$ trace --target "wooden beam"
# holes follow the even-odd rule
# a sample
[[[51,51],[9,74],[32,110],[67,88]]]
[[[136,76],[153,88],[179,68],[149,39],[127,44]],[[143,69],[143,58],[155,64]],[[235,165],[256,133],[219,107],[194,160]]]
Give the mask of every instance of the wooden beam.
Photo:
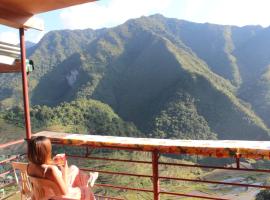
[[[23,28],[29,29],[27,28],[30,28],[35,29],[41,31],[45,30],[44,29],[44,21],[40,19],[33,16],[33,17],[28,18],[25,22],[24,21]]]
[[[0,8],[7,9],[14,12],[18,14],[24,14],[28,13],[33,15],[42,13],[59,9],[62,9],[68,7],[91,2],[96,0],[0,0]]]
[[[43,21],[38,19],[34,17],[34,15],[46,12],[64,8],[81,4],[91,2],[96,0],[0,0],[0,24],[1,24],[15,28],[31,28],[39,30],[44,30],[44,26]]]
[[[21,72],[21,63],[18,61],[16,61],[14,65],[9,65],[0,63],[0,73],[16,73]]]
[[[0,24],[1,24],[15,28],[23,28],[27,29],[28,28],[32,28],[38,30],[44,30],[44,22],[41,20],[33,16],[33,14],[21,13],[19,11],[17,12],[11,11],[7,9],[3,8],[0,7]]]

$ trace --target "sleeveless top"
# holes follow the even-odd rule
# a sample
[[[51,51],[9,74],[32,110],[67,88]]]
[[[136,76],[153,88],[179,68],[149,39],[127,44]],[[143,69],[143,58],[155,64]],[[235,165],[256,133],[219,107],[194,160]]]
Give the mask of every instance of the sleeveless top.
[[[83,184],[79,187],[72,187],[72,185],[68,185],[68,191],[66,195],[56,195],[53,189],[51,188],[39,186],[37,187],[33,186],[33,193],[36,198],[34,199],[39,200],[62,200],[66,199],[85,200],[95,200],[95,198],[92,192],[88,186],[84,184]],[[61,176],[62,178],[62,172],[57,168],[56,169],[57,176]],[[45,176],[49,166],[46,166],[42,177],[46,179]],[[85,178],[85,176],[81,176],[84,174],[79,173],[78,175],[79,180],[81,178]]]
[[[49,200],[54,199],[54,198],[56,195],[54,189],[53,191],[53,187],[45,187],[41,185],[32,185],[33,197],[33,199],[38,200]],[[43,175],[44,176],[40,177],[48,180],[45,176],[49,166],[46,166],[44,170]],[[62,176],[62,174],[60,170],[57,170],[57,176]],[[27,170],[28,172],[28,168],[27,166]]]

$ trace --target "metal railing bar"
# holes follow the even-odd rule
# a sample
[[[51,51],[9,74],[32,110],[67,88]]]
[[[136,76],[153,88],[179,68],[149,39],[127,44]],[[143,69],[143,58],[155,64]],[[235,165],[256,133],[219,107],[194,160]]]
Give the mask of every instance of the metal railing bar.
[[[24,139],[19,139],[21,140],[12,141],[4,144],[0,144],[0,149],[4,148],[17,144],[23,143],[24,141]]]
[[[135,191],[148,192],[153,192],[153,190],[148,189],[134,188],[120,186],[116,186],[109,184],[95,184],[95,186],[100,187],[107,187],[117,189],[131,190]]]
[[[217,200],[228,200],[230,199],[219,198],[207,196],[194,195],[188,194],[179,193],[171,192],[167,192],[161,191],[160,194],[164,194],[168,195],[179,196],[189,197],[196,198],[206,199]]]
[[[66,155],[69,157],[80,158],[84,158],[96,160],[114,161],[119,162],[128,162],[133,163],[148,164],[152,164],[152,162],[150,161],[140,161],[136,160],[120,159],[104,158],[100,157],[88,156],[89,157],[84,156],[74,155]]]
[[[18,154],[20,155],[12,156],[10,158],[3,160],[0,161],[0,165],[11,161],[21,157],[27,154]]]
[[[105,174],[119,175],[128,176],[142,177],[145,178],[152,178],[152,176],[151,175],[137,174],[128,173],[120,172],[107,171],[94,169],[82,168],[80,168],[80,170],[93,172],[97,172]]]
[[[264,169],[258,169],[242,168],[226,167],[215,166],[199,165],[186,164],[174,163],[159,162],[160,165],[168,165],[175,166],[190,167],[203,168],[214,169],[231,170],[240,171],[244,171],[259,172],[270,173],[270,170]]]
[[[17,183],[14,181],[9,183],[8,183],[4,185],[0,186],[0,189],[4,189],[2,188],[8,187],[12,185],[15,185]]]
[[[7,159],[6,159],[0,161],[0,165],[11,161],[16,159],[20,156],[13,156]]]
[[[203,183],[214,184],[218,184],[227,185],[243,187],[248,187],[261,188],[270,189],[270,186],[255,185],[249,184],[233,183],[229,182],[213,181],[206,180],[194,179],[178,178],[162,176],[158,177],[161,179],[167,179],[180,181],[195,182]]]
[[[9,170],[7,171],[6,171],[0,174],[0,177],[11,173],[13,172],[13,170]]]
[[[113,197],[98,195],[93,195],[96,197],[109,199],[107,200],[125,200],[122,198]]]

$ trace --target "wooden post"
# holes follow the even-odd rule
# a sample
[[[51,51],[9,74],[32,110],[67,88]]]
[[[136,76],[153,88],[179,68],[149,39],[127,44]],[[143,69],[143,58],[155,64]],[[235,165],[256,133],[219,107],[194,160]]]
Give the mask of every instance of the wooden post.
[[[22,81],[23,94],[24,108],[25,125],[26,133],[26,139],[30,139],[31,137],[31,126],[30,115],[29,102],[28,89],[28,85],[26,69],[26,56],[25,41],[24,32],[24,28],[20,28],[19,30],[20,36],[20,40],[21,58],[21,63]]]

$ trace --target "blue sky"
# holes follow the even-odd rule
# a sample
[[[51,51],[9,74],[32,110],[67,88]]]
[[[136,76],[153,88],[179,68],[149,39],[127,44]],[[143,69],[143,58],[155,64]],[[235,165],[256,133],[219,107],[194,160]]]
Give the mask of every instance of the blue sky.
[[[101,0],[99,1],[81,5],[60,10],[46,13],[36,16],[45,22],[45,31],[38,31],[30,30],[25,33],[28,41],[38,42],[43,35],[52,30],[67,29],[80,29],[91,28],[96,29],[104,27],[112,27],[120,24],[131,18],[136,18],[142,16],[146,16],[157,13],[160,13],[167,17],[171,17],[181,19],[202,23],[207,22],[219,24],[225,24],[242,26],[251,24],[252,25],[261,25],[265,27],[270,25],[270,14],[269,10],[270,4],[270,0]],[[0,26],[0,40],[14,43],[18,43],[18,31],[13,29],[2,26]]]

